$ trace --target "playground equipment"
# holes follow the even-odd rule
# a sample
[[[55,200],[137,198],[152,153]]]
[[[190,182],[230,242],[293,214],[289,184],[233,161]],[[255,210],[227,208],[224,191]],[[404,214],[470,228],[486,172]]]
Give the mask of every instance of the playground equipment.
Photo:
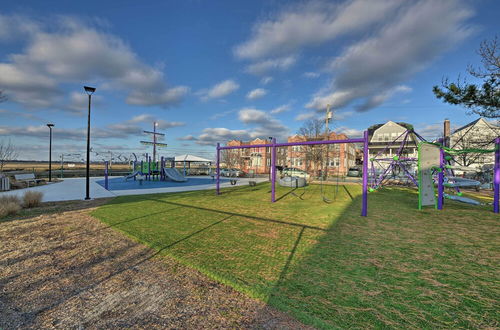
[[[395,181],[406,185],[411,184],[418,185],[415,173],[415,169],[418,158],[414,157],[409,157],[407,150],[412,147],[417,148],[419,142],[425,141],[425,139],[415,132],[412,126],[389,143],[373,157],[370,158],[369,178],[370,186],[370,191],[374,191],[385,184],[390,181]],[[392,151],[393,147],[397,147],[396,153],[391,155],[391,157],[386,157],[387,151]]]
[[[453,156],[463,153],[495,153],[495,161],[493,169],[494,176],[493,178],[494,198],[493,203],[493,211],[499,214],[500,174],[500,137],[495,139],[495,148],[491,150],[485,149],[462,149],[458,150],[446,147],[438,143],[420,142],[418,148],[419,155],[418,160],[419,180],[418,184],[419,194],[419,210],[423,207],[432,205],[439,210],[443,209],[444,198],[474,205],[485,205],[474,199],[462,196],[460,188],[469,187],[478,187],[482,184],[479,181],[465,178],[455,177],[453,171],[454,166],[449,165],[453,159]],[[445,187],[455,189],[456,195],[447,194],[443,191]],[[434,183],[436,180],[438,189],[437,197],[434,188]]]
[[[167,177],[173,181],[180,182],[185,182],[188,180],[175,168],[163,168],[163,171],[164,177]]]
[[[176,182],[184,182],[189,181],[174,167],[175,165],[174,158],[161,157],[159,161],[154,162],[148,154],[145,154],[145,161],[132,161],[131,173],[123,177],[124,182],[125,181],[132,179],[140,184],[144,181],[163,181],[170,180]],[[105,188],[108,189],[108,172],[109,162],[105,160]]]
[[[373,191],[388,183],[402,184],[419,187],[419,209],[425,206],[433,206],[438,209],[443,209],[444,198],[474,205],[483,205],[479,202],[463,196],[459,188],[474,188],[479,189],[482,185],[480,181],[456,176],[454,170],[471,171],[471,169],[453,166],[455,156],[464,153],[475,153],[482,154],[494,152],[498,154],[498,138],[495,143],[496,147],[492,150],[482,149],[453,149],[440,144],[444,141],[439,139],[438,143],[430,143],[417,133],[409,126],[404,132],[390,142],[374,156],[370,158],[369,179],[370,186],[369,191]],[[500,180],[498,155],[492,171],[494,194],[494,210],[498,210],[498,184]],[[417,157],[409,157],[408,151],[415,147],[419,150]],[[444,193],[444,188],[453,188],[455,195]],[[387,157],[388,150],[391,157]],[[392,152],[396,146],[396,152]],[[437,184],[437,195],[435,190]]]
[[[276,164],[277,158],[277,148],[282,147],[297,146],[328,145],[356,143],[363,143],[364,159],[368,159],[368,132],[365,130],[363,138],[353,139],[334,140],[314,141],[291,142],[285,143],[276,143],[276,139],[272,138],[271,143],[256,144],[250,145],[244,145],[228,146],[222,147],[218,142],[216,149],[216,194],[220,195],[220,155],[222,150],[259,148],[270,148],[271,158],[271,179],[270,177],[271,185],[271,202],[276,202],[275,187],[277,177],[276,172],[277,168]],[[367,194],[368,190],[368,162],[365,161],[363,165],[362,204],[361,216],[367,216],[368,204],[368,198]]]

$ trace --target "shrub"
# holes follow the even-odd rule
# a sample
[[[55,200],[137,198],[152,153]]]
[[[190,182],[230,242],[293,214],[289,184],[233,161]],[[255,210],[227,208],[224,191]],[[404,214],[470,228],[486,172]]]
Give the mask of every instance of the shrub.
[[[35,207],[40,205],[42,200],[43,194],[42,192],[32,191],[28,191],[24,193],[23,198],[23,205],[26,209],[27,208]]]
[[[15,202],[9,201],[5,203],[1,203],[0,201],[0,218],[3,217],[10,215],[15,215],[21,208],[20,204]]]
[[[0,205],[3,205],[7,203],[11,202],[15,203],[19,205],[21,204],[21,201],[19,197],[14,195],[9,195],[5,196],[0,196]]]

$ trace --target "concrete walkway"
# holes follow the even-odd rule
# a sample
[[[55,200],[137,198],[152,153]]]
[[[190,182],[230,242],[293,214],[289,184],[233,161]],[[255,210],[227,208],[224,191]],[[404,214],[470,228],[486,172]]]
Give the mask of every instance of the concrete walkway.
[[[43,193],[43,202],[75,200],[81,200],[85,198],[85,178],[67,178],[60,182],[34,187],[14,190],[6,192],[0,192],[0,196],[11,195],[16,195],[20,197],[27,191],[39,191]],[[109,191],[96,182],[105,179],[102,177],[92,177],[90,180],[90,198],[99,198],[112,197],[126,195],[154,194],[159,193],[168,193],[188,191],[199,190],[206,190],[215,189],[215,181],[211,184],[191,186],[168,187],[148,189],[141,189],[119,190]],[[239,178],[237,182],[236,186],[248,185],[248,181],[264,182],[269,180],[266,178]],[[221,182],[220,188],[231,187],[230,182]],[[208,175],[204,178],[210,178]],[[195,177],[200,178],[200,176]]]

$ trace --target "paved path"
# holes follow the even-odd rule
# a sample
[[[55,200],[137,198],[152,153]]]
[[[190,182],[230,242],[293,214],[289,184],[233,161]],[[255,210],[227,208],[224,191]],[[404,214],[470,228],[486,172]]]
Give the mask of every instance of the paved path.
[[[74,200],[80,200],[85,198],[85,178],[68,178],[60,182],[45,185],[41,186],[15,190],[7,192],[1,192],[0,196],[5,195],[13,195],[22,196],[24,192],[30,190],[35,191],[39,191],[43,193],[43,201],[46,202]],[[90,194],[91,198],[99,198],[112,197],[124,195],[134,195],[178,192],[198,190],[204,190],[215,189],[215,182],[210,184],[188,186],[170,187],[147,189],[140,189],[120,190],[108,191],[96,182],[105,178],[101,177],[92,177],[90,180]],[[259,182],[263,182],[269,180],[266,178],[239,178],[237,182],[236,186],[247,185],[250,180]],[[226,187],[231,187],[230,182],[221,182],[221,188]],[[204,178],[210,178],[208,175]],[[198,175],[197,178],[202,178]]]

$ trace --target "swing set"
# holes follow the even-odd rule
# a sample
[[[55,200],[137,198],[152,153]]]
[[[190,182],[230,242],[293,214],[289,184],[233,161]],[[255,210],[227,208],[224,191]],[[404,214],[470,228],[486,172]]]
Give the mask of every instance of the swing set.
[[[350,143],[362,143],[363,147],[364,159],[368,159],[368,131],[364,131],[363,138],[353,139],[334,140],[312,141],[291,142],[283,143],[277,143],[275,138],[272,139],[271,143],[250,145],[222,146],[218,142],[216,149],[216,194],[220,195],[220,154],[222,150],[240,149],[259,148],[270,148],[271,152],[271,201],[272,203],[276,202],[276,191],[275,187],[277,178],[276,168],[277,154],[277,148],[280,147],[303,146],[320,145],[330,145]],[[362,189],[362,207],[361,216],[367,216],[368,206],[368,162],[364,161],[363,164]],[[321,186],[321,192],[323,200],[328,203],[332,203],[332,200],[326,197],[322,181]]]

